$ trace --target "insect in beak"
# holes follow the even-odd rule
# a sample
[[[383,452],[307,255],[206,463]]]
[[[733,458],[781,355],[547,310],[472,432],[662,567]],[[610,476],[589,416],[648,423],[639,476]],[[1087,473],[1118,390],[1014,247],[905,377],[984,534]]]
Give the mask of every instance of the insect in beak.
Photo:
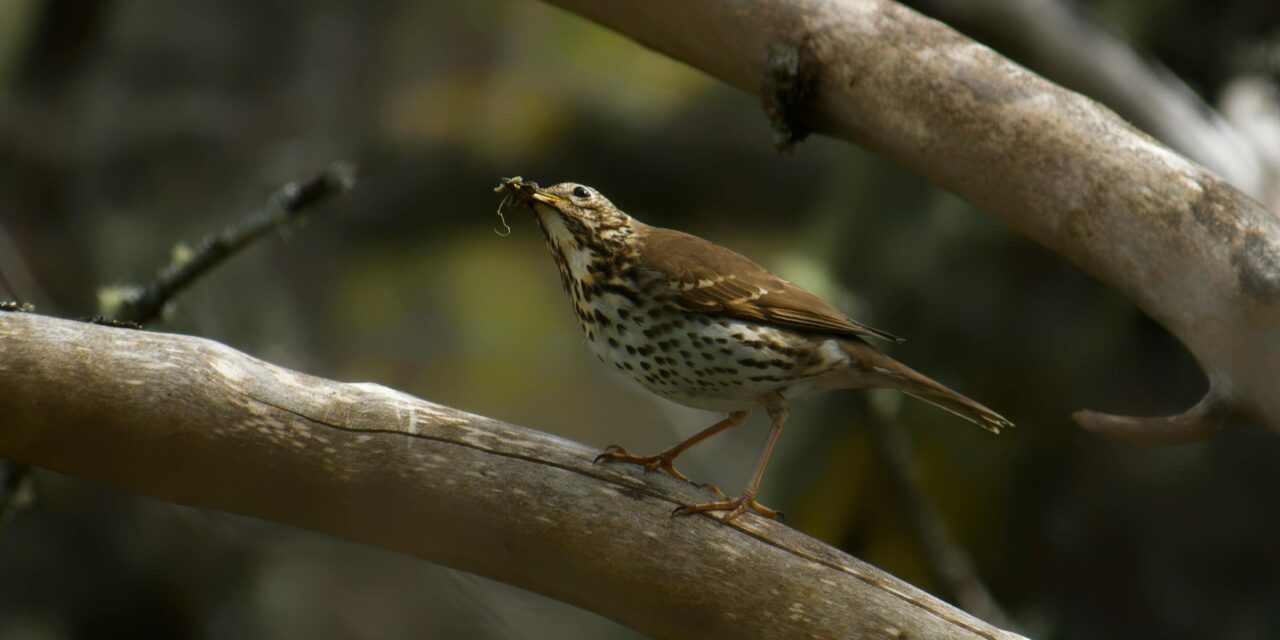
[[[536,182],[523,180],[520,176],[509,178],[502,178],[499,185],[495,188],[495,192],[501,192],[506,191],[513,196],[516,204],[520,204],[531,200],[550,205],[554,205],[561,201],[559,197],[542,190]]]

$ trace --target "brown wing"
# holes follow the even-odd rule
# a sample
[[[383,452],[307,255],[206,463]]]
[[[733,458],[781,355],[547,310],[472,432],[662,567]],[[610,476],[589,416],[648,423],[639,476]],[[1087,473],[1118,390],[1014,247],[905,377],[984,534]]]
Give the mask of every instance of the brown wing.
[[[667,288],[681,307],[687,310],[757,321],[788,329],[826,333],[860,338],[873,337],[901,343],[902,338],[851,320],[816,296],[776,276],[744,256],[695,236],[668,229],[647,226],[643,231],[644,246],[661,246],[661,251],[642,251],[638,267],[643,274],[658,280],[660,286],[665,279]]]

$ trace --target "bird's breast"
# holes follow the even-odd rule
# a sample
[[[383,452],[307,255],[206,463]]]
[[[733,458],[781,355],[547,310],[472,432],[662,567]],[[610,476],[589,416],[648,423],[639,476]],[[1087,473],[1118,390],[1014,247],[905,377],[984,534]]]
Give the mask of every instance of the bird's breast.
[[[830,353],[810,338],[787,331],[735,320],[688,312],[661,301],[635,303],[623,294],[607,293],[593,297],[582,306],[590,318],[584,324],[590,349],[602,360],[657,395],[690,407],[727,412],[757,405],[761,399],[780,392],[791,398],[819,388],[823,375],[847,364],[837,349]]]

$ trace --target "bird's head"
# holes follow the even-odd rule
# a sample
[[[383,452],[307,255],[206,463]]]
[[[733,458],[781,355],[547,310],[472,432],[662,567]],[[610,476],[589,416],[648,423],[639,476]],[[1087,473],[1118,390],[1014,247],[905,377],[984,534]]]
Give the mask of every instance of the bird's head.
[[[513,193],[517,203],[527,203],[534,212],[548,242],[561,251],[567,253],[588,249],[595,251],[608,250],[622,241],[633,232],[634,220],[616,207],[607,198],[591,187],[571,182],[560,183],[544,189],[533,182],[515,179],[503,179],[503,185]]]

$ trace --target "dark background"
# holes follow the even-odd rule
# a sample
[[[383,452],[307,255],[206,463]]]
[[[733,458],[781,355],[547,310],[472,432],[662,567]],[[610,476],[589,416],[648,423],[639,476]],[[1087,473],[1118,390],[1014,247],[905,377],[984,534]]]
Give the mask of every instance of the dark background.
[[[872,393],[870,406],[909,436],[922,489],[1019,631],[1040,638],[1272,638],[1280,636],[1280,441],[1265,428],[1239,428],[1201,445],[1146,450],[1090,436],[1068,419],[1080,407],[1136,414],[1174,413],[1193,404],[1207,385],[1186,350],[1125,300],[965,203],[858,147],[815,138],[778,154],[757,101],[584,20],[531,0],[310,2],[8,0],[0,3],[0,266],[19,294],[49,314],[91,316],[112,286],[148,280],[175,248],[235,221],[284,181],[312,174],[334,159],[354,159],[363,172],[356,192],[324,206],[301,227],[248,249],[183,295],[159,329],[207,336],[284,366],[335,379],[378,382],[425,398],[601,446],[616,442],[653,452],[708,425],[716,416],[667,404],[602,368],[588,352],[535,226],[527,216],[508,216],[514,233],[498,237],[494,186],[500,176],[589,183],[644,221],[689,230],[746,253],[868,323],[909,338],[892,354],[1009,416],[1019,427],[999,439],[919,402]],[[263,522],[160,503],[73,478],[37,471],[37,503],[0,530],[0,639],[127,638],[635,637],[610,621],[522,591],[405,557]],[[785,511],[791,524],[940,595],[872,447],[859,392],[840,392],[797,403],[765,480],[762,501]],[[1259,63],[1275,78],[1280,19],[1272,2],[1106,1],[1088,7],[1145,55],[1162,61],[1211,102],[1226,79]],[[733,489],[745,482],[765,432],[761,416],[749,426],[700,446],[683,459],[686,473]]]

